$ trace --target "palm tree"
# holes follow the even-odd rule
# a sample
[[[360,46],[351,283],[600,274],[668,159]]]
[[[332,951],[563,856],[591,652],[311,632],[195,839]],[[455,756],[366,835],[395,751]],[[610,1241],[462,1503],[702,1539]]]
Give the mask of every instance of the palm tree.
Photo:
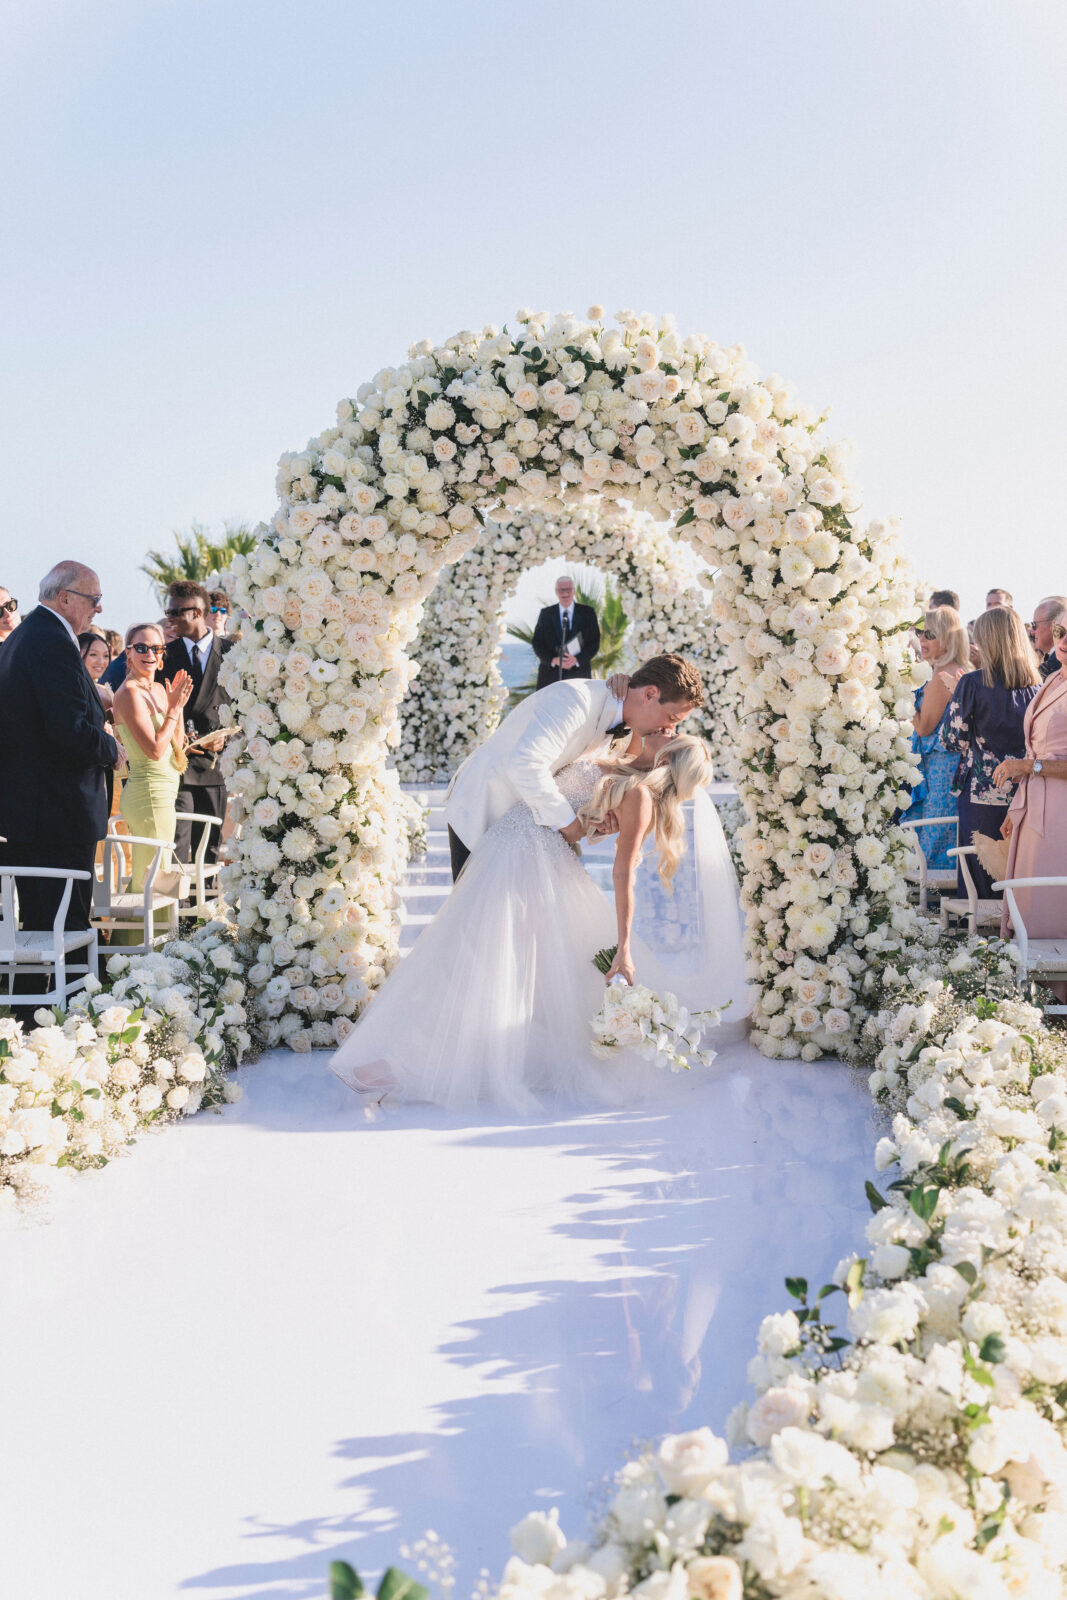
[[[194,523],[188,533],[176,531],[174,535],[177,552],[150,550],[140,569],[148,576],[162,599],[171,583],[182,579],[210,585],[229,566],[234,556],[251,554],[258,542],[248,524],[228,523],[220,536],[213,536],[205,526]]]
[[[594,677],[606,677],[618,669],[629,624],[615,581],[611,576],[601,581],[584,579],[572,574],[578,602],[597,609],[601,635],[600,648],[593,664]],[[506,629],[508,636],[532,646],[534,627],[523,623],[509,623]],[[531,680],[511,689],[509,693],[509,709],[536,690],[536,675]]]

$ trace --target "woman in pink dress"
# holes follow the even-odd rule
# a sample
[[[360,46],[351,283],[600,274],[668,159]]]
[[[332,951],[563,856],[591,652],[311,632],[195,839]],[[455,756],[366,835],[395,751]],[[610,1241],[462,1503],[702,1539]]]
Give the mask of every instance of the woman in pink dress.
[[[993,776],[998,785],[1017,780],[1018,787],[1001,831],[1009,841],[1007,877],[1067,876],[1067,631],[1061,623],[1052,629],[1060,669],[1049,676],[1027,710],[1024,725],[1026,755],[1002,761]],[[1067,888],[1042,888],[1015,891],[1019,912],[1030,938],[1058,938],[1067,936]],[[1002,931],[1010,933],[1006,909]]]

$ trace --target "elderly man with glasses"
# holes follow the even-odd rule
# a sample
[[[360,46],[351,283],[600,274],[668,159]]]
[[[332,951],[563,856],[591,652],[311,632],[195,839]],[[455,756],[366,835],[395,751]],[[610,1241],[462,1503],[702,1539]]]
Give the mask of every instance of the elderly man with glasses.
[[[105,774],[124,760],[122,747],[107,730],[100,697],[81,657],[77,635],[86,631],[101,608],[100,582],[94,571],[79,563],[65,560],[53,568],[40,583],[39,602],[0,649],[0,748],[4,753],[4,772],[0,790],[0,859],[5,865],[61,868],[92,872],[97,843],[106,834],[108,814]],[[50,930],[65,886],[62,879],[24,879],[19,892],[22,925],[30,930]],[[91,881],[75,881],[67,915],[68,929],[88,928],[91,904]]]
[[[1035,605],[1032,622],[1027,629],[1033,644],[1041,659],[1040,668],[1041,675],[1044,680],[1060,670],[1061,664],[1055,648],[1056,641],[1053,634],[1053,626],[1067,622],[1067,597],[1052,594]]]
[[[165,614],[176,635],[166,648],[159,680],[171,679],[183,669],[191,674],[194,689],[185,709],[187,739],[200,741],[188,755],[188,765],[182,775],[177,800],[176,854],[181,862],[192,862],[205,825],[183,820],[183,813],[206,813],[224,820],[227,794],[217,758],[225,740],[219,733],[222,708],[230,704],[230,697],[218,682],[221,658],[235,641],[215,633],[211,625],[211,599],[205,587],[191,580],[178,580],[169,586]],[[210,828],[205,860],[212,863],[217,859],[222,827]]]

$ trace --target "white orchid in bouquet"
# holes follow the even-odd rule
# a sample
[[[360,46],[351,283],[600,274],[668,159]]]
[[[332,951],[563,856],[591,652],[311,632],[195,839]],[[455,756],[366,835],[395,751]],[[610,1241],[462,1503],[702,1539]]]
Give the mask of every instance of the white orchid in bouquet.
[[[621,1052],[634,1052],[646,1060],[675,1072],[689,1069],[693,1059],[708,1067],[716,1057],[716,1051],[698,1049],[703,1033],[721,1022],[721,1010],[712,1007],[693,1014],[668,992],[658,995],[646,987],[617,980],[607,985],[603,1003],[591,1021],[593,1053],[601,1059],[610,1060]],[[616,951],[612,949],[598,952],[593,961],[598,970],[607,974]]]
[[[498,669],[506,606],[526,568],[554,558],[593,564],[614,575],[631,624],[626,643],[628,657],[637,663],[655,654],[677,652],[693,660],[702,671],[707,704],[693,720],[693,729],[711,742],[720,771],[731,774],[737,739],[730,676],[709,615],[710,568],[651,517],[639,517],[616,506],[592,504],[553,516],[534,509],[508,523],[488,522],[480,543],[444,572],[426,605],[413,650],[420,668],[401,707],[402,733],[396,764],[405,782],[435,781],[452,772],[501,720],[509,696]]]
[[[42,1009],[36,1013],[37,1028],[26,1032],[15,1019],[0,1019],[0,1202],[11,1200],[17,1190],[31,1184],[40,1167],[85,1168],[105,1164],[145,1127],[240,1098],[240,1088],[225,1079],[225,1069],[247,1058],[257,1046],[255,1030],[247,1025],[243,968],[232,931],[220,922],[200,928],[192,937],[146,955],[113,954],[108,961],[109,987],[92,978],[71,1000],[68,1012]]]
[[[612,328],[596,306],[586,318],[521,311],[511,328],[464,331],[438,345],[426,340],[338,405],[336,425],[279,463],[279,508],[253,556],[233,561],[233,591],[251,623],[221,669],[241,731],[223,759],[246,824],[226,883],[242,928],[257,941],[264,980],[257,979],[276,1038],[302,1048],[335,1042],[395,958],[398,934],[395,888],[405,863],[397,793],[386,762],[401,740],[397,710],[416,670],[408,652],[439,571],[479,543],[485,519],[522,526],[533,511],[564,522],[582,505],[623,503],[680,533],[716,572],[711,609],[738,691],[749,980],[758,992],[753,1038],[768,1055],[812,1058],[849,1038],[865,1014],[854,980],[886,935],[906,927],[903,835],[890,823],[908,797],[916,766],[909,744],[914,691],[927,672],[908,652],[907,634],[922,605],[890,524],[861,525],[845,447],[826,440],[823,423],[779,376],[761,377],[741,348],[679,333],[672,318],[620,311]]]

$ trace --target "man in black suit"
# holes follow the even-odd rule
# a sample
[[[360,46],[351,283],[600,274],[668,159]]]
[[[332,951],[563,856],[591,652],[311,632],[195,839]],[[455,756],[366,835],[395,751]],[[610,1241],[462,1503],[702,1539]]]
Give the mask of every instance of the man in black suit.
[[[166,647],[162,669],[156,674],[159,682],[173,677],[180,669],[189,671],[194,687],[185,708],[187,738],[191,739],[217,732],[221,726],[220,709],[230,703],[230,697],[218,682],[221,658],[235,641],[214,635],[209,622],[210,602],[206,588],[196,582],[181,580],[169,585],[166,613],[178,636]],[[225,818],[227,794],[218,762],[218,753],[225,741],[220,736],[190,754],[179,787],[176,803],[178,817],[175,841],[177,858],[184,863],[192,862],[205,825],[183,820],[182,813],[197,812]],[[222,829],[210,828],[205,860],[212,864],[217,858]]]
[[[107,732],[100,697],[83,663],[77,641],[101,609],[100,581],[93,571],[77,562],[60,562],[40,583],[40,603],[8,638],[0,652],[0,750],[4,753],[0,790],[0,860],[5,865],[61,868],[92,872],[97,842],[106,834],[108,818],[105,773],[124,758],[120,744]],[[19,884],[21,922],[27,930],[51,930],[65,886],[62,879],[22,879]],[[67,929],[80,930],[90,926],[91,882],[75,881],[66,920]]]
[[[537,689],[562,679],[591,678],[593,661],[600,649],[600,631],[596,612],[592,607],[576,603],[574,580],[565,576],[558,579],[555,586],[557,603],[541,609],[533,636],[532,645],[539,662]],[[567,647],[577,636],[581,638],[575,654],[570,653]]]

